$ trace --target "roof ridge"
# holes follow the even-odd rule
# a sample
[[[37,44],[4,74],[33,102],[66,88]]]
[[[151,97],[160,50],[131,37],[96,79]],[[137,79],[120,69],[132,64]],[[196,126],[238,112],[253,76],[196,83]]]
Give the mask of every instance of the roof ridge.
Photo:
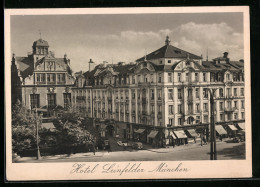
[[[168,47],[170,45],[166,45],[166,49],[164,53],[164,58],[166,55],[166,51],[167,53]]]

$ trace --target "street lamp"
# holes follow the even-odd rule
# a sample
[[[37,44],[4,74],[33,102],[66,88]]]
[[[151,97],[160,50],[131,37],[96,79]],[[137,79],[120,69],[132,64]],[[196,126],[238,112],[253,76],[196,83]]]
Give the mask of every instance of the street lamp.
[[[38,127],[39,129],[38,124],[37,109],[38,108],[35,108],[35,112],[36,126],[36,138],[37,152],[37,160],[40,160],[41,158],[39,146],[39,134],[38,131],[39,131]],[[39,118],[41,123],[42,120],[42,113],[41,113]]]
[[[214,95],[215,93],[218,88],[213,88],[211,89],[207,88],[207,90],[210,94],[210,107],[211,111],[210,124],[210,142],[211,140],[210,148],[210,160],[217,160],[217,156],[216,141],[216,134],[215,127],[214,110]]]

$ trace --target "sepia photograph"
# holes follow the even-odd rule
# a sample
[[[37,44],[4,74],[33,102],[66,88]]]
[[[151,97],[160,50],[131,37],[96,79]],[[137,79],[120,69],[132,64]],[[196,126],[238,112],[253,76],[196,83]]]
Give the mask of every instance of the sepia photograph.
[[[5,34],[6,75],[6,104],[7,154],[9,166],[34,166],[40,163],[55,171],[54,165],[71,168],[59,179],[71,179],[63,176],[87,173],[94,174],[89,179],[102,179],[102,175],[112,178],[118,173],[117,177],[134,178],[175,178],[175,176],[165,176],[166,173],[182,173],[180,178],[189,178],[187,173],[192,170],[189,165],[193,163],[205,167],[215,167],[205,162],[223,165],[231,170],[247,165],[242,174],[231,173],[225,177],[251,176],[251,138],[250,83],[249,16],[247,7],[228,7],[215,11],[211,6],[211,11],[206,8],[187,9],[186,13],[181,9],[161,8],[131,9],[127,11],[123,9],[91,9],[75,9],[55,11],[47,10],[31,11],[11,10],[5,11],[8,17]],[[209,177],[205,170],[204,175],[195,177]],[[35,175],[32,179],[38,179]],[[240,162],[240,166],[235,165]]]

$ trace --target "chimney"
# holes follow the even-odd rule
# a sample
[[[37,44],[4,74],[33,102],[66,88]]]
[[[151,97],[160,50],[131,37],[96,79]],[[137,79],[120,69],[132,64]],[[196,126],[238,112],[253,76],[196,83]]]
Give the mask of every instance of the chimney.
[[[228,58],[228,52],[224,52],[223,54],[225,55],[222,57],[227,58]]]

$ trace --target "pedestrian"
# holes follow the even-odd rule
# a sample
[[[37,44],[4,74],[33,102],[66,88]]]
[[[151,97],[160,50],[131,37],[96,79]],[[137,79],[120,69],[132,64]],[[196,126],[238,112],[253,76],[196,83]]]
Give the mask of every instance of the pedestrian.
[[[201,143],[201,147],[203,144],[203,136],[204,135],[200,134]]]
[[[203,139],[204,145],[208,144],[207,143],[205,135],[204,134]]]

